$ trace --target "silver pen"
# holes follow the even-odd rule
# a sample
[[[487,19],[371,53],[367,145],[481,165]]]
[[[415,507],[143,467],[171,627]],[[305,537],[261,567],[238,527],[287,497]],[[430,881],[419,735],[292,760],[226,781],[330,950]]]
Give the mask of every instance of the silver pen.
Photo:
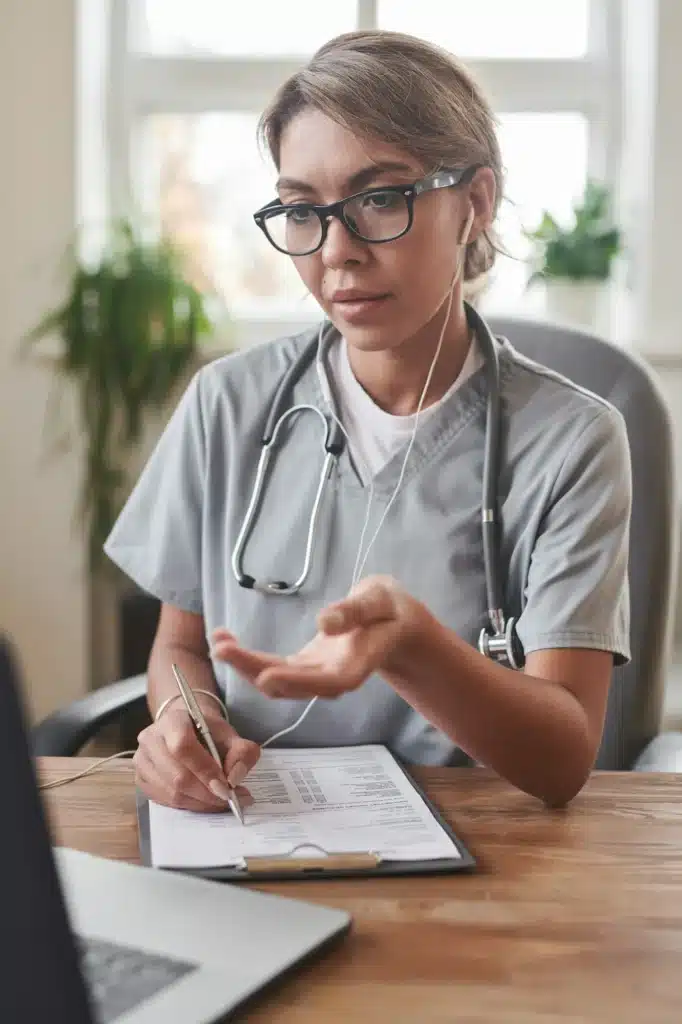
[[[192,690],[176,663],[172,663],[172,668],[175,679],[191,719],[200,738],[217,764],[223,769],[222,760],[210,732],[208,725]],[[243,814],[235,789],[228,784],[231,794],[228,802],[231,809],[240,822],[244,824]]]

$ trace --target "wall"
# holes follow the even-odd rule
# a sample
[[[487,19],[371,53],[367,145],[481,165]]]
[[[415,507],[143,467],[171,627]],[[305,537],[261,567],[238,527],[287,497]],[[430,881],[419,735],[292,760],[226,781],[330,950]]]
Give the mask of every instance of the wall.
[[[624,61],[625,88],[622,171],[625,212],[628,217],[632,283],[637,298],[632,335],[632,343],[648,354],[671,412],[677,448],[678,492],[682,501],[682,306],[679,277],[682,200],[678,169],[682,164],[682,136],[678,130],[680,93],[679,48],[682,41],[682,5],[676,0],[624,0],[625,36]],[[674,638],[677,649],[682,652],[682,544]]]
[[[86,690],[86,603],[80,535],[73,525],[74,501],[80,479],[76,454],[45,465],[43,426],[52,375],[48,368],[17,363],[15,352],[20,336],[58,296],[55,265],[75,222],[75,3],[71,0],[0,0],[0,626],[16,643],[26,679],[31,711],[39,716]]]
[[[635,281],[641,297],[639,330],[644,342],[657,353],[673,353],[682,359],[682,308],[679,283],[680,227],[682,223],[682,193],[679,170],[682,163],[682,136],[679,130],[681,86],[679,55],[682,38],[682,4],[677,0],[661,0],[644,4],[639,0],[629,0],[632,19],[628,36],[635,52],[627,79],[633,98],[639,93],[639,104],[643,104],[643,131],[634,133],[633,144],[641,148],[641,173],[638,177],[642,202],[639,210],[637,242],[642,258],[635,266]],[[640,48],[642,60],[637,61],[636,47]]]

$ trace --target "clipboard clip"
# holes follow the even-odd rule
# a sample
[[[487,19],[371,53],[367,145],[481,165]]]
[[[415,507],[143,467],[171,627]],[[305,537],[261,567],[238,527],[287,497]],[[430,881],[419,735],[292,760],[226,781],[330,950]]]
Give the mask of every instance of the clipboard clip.
[[[369,871],[377,868],[381,862],[381,855],[373,851],[359,851],[339,853],[331,853],[316,844],[307,842],[294,846],[286,855],[270,856],[252,856],[243,858],[243,867],[251,874],[278,872],[309,875],[348,870],[353,871]],[[296,851],[302,849],[314,849],[319,851],[319,855],[305,856],[296,856]]]

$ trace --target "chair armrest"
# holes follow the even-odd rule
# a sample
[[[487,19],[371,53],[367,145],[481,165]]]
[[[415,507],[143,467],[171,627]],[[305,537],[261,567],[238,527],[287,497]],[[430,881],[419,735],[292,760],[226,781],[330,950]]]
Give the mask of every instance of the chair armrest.
[[[31,737],[33,756],[72,756],[104,726],[115,720],[123,712],[143,704],[146,700],[147,682],[146,674],[140,674],[102,687],[55,711],[33,728]]]
[[[682,772],[682,732],[675,732],[671,731],[658,735],[646,746],[633,765],[633,770],[638,771],[663,772]]]

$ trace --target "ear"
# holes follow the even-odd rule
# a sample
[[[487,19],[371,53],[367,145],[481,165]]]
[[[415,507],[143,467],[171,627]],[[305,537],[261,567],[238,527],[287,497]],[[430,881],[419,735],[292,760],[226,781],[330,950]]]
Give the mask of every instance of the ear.
[[[497,190],[495,176],[491,168],[483,167],[478,169],[469,186],[468,198],[473,214],[473,219],[468,237],[468,243],[473,242],[483,232],[492,226],[496,205],[496,194]]]

